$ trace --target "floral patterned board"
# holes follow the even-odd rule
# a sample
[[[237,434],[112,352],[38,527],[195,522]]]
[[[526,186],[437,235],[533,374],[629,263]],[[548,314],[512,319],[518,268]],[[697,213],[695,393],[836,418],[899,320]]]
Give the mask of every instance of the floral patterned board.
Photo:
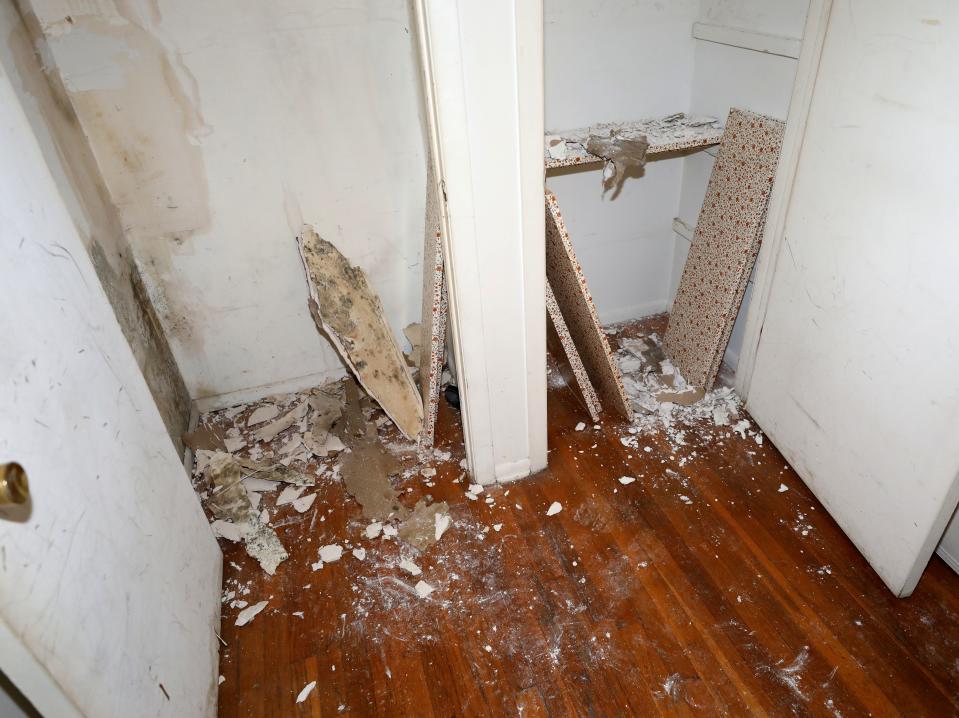
[[[761,241],[768,201],[779,157],[785,125],[779,120],[734,108],[729,113],[723,137],[712,172],[663,342],[665,352],[690,384],[710,389],[715,381]]]
[[[634,416],[624,389],[620,373],[599,320],[586,280],[575,254],[555,195],[546,190],[546,275],[575,347],[603,405],[630,421]]]
[[[551,353],[557,358],[560,353],[566,357],[572,377],[567,378],[567,383],[575,389],[579,389],[580,396],[593,423],[598,422],[601,409],[601,404],[573,341],[549,283],[547,280],[546,285],[546,300],[547,312],[550,323],[547,334],[548,343],[551,347]],[[558,347],[552,347],[554,334]]]
[[[432,447],[434,443],[439,394],[445,354],[448,305],[441,234],[439,191],[435,185],[432,158],[428,158],[426,216],[423,262],[423,284],[421,324],[423,335],[422,348],[420,354],[419,380],[424,407],[424,423],[419,442],[421,448]]]

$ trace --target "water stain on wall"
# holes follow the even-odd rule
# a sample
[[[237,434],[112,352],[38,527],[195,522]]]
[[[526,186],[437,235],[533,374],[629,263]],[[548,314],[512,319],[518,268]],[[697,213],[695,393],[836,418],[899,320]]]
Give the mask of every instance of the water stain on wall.
[[[52,63],[38,20],[28,10],[19,12],[9,5],[3,11],[2,26],[11,28],[7,37],[9,68],[48,163],[80,235],[86,247],[119,323],[143,374],[174,444],[181,449],[180,436],[189,424],[190,398],[135,260],[116,209],[112,202],[67,91]]]

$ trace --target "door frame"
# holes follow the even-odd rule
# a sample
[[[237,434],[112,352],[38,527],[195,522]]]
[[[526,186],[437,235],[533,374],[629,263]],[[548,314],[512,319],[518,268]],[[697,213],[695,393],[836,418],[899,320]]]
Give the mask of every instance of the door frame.
[[[834,0],[810,0],[792,93],[790,101],[780,158],[767,210],[767,218],[753,280],[753,291],[747,312],[742,346],[736,371],[735,386],[738,393],[747,404],[757,354],[775,275],[775,268],[784,246],[784,230],[806,131],[806,127]]]

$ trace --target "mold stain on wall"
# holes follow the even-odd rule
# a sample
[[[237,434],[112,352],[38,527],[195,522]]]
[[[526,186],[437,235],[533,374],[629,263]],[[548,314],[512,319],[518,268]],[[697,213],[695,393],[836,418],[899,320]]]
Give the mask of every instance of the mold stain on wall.
[[[0,12],[0,25],[6,32],[6,51],[0,57],[15,83],[51,170],[86,246],[122,330],[131,348],[173,442],[178,449],[183,448],[179,436],[187,429],[190,413],[190,397],[124,232],[124,226],[111,199],[67,91],[50,58],[50,53],[36,17],[22,3],[18,9],[9,3]]]

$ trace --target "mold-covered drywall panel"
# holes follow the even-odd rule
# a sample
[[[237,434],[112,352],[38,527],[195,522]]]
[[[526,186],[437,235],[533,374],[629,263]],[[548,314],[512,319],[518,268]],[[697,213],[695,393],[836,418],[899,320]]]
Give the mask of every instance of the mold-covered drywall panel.
[[[181,448],[180,436],[187,427],[190,414],[190,397],[145,288],[116,210],[111,201],[95,159],[58,73],[49,62],[49,49],[37,22],[27,6],[22,15],[15,2],[0,4],[0,35],[5,41],[0,44],[0,64],[9,76],[84,245],[91,258],[125,336],[131,347],[174,444]]]
[[[560,130],[608,121],[627,121],[688,110],[695,41],[691,38],[691,27],[699,12],[698,0],[668,2],[615,0],[598,4],[575,0],[545,0],[545,36],[546,130]],[[577,169],[549,175],[546,185],[559,196],[575,247],[591,287],[602,322],[609,322],[664,311],[669,297],[668,275],[672,257],[671,223],[679,203],[682,168],[678,159],[648,161],[643,176],[627,178],[619,194],[603,193],[600,169]]]
[[[366,272],[398,337],[404,325],[418,319],[424,206],[424,154],[414,56],[405,2],[317,4],[305,0],[237,2],[33,0],[55,59],[121,217],[148,290],[193,397],[208,397],[310,376],[339,374],[343,367],[329,343],[317,334],[306,307],[307,291],[294,239],[304,221],[310,223]]]

